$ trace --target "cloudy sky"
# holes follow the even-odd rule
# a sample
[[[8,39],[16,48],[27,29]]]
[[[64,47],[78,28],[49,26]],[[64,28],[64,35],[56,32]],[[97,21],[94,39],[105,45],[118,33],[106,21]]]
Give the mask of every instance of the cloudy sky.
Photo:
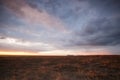
[[[120,1],[118,0],[0,0],[0,55],[12,54],[13,55],[66,55],[97,55],[116,54],[120,55]]]

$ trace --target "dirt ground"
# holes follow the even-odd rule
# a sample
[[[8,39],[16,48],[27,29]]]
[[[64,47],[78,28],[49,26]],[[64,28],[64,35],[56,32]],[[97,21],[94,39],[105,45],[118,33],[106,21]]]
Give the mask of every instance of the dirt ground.
[[[114,55],[110,55],[108,56],[50,56],[29,56],[0,56],[0,80],[120,80],[120,55],[112,56]]]

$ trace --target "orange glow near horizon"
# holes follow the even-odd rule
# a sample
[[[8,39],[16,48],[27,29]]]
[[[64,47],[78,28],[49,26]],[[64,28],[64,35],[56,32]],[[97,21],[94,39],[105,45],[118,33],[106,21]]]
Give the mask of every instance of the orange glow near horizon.
[[[9,55],[14,56],[58,56],[71,55],[76,55],[74,56],[79,55],[110,55],[110,53],[105,51],[91,52],[80,52],[82,51],[77,52],[73,52],[59,51],[54,51],[50,52],[52,51],[48,52],[43,52],[39,53],[41,52],[36,53],[32,52],[28,52],[16,51],[0,51],[0,56],[11,56]]]
[[[23,55],[23,56],[28,55],[32,55],[30,56],[34,55],[38,55],[37,54],[29,52],[25,52],[17,51],[0,51],[0,55],[14,55],[18,56]]]

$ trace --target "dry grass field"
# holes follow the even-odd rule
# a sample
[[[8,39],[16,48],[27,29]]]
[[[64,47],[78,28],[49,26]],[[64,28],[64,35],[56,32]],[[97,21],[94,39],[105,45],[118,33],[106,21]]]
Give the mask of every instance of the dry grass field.
[[[0,80],[120,80],[120,56],[116,55],[117,56],[110,55],[108,56],[58,56],[51,57],[39,56],[1,56],[0,59]]]

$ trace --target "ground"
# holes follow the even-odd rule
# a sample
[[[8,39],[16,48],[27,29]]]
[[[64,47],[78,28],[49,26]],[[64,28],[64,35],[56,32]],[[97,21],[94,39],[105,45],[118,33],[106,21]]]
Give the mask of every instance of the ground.
[[[50,56],[29,56],[0,56],[0,80],[120,80],[120,55],[111,55],[107,56],[103,55],[105,56]]]

